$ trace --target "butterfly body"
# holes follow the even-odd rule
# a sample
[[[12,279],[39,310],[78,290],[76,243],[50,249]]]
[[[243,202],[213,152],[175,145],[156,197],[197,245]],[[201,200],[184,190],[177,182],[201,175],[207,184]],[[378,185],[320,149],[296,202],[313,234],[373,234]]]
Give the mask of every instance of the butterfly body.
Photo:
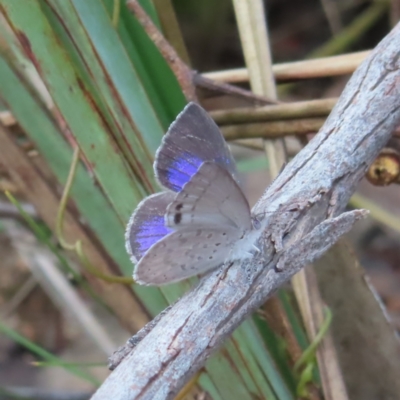
[[[253,225],[249,205],[237,181],[235,164],[230,152],[216,124],[200,106],[189,103],[168,130],[156,155],[155,164],[155,172],[160,184],[168,190],[149,197],[140,203],[130,220],[126,233],[126,246],[133,262],[137,263],[134,273],[134,279],[139,283],[147,285],[161,285],[178,281],[214,269],[228,260],[248,257],[260,233]]]

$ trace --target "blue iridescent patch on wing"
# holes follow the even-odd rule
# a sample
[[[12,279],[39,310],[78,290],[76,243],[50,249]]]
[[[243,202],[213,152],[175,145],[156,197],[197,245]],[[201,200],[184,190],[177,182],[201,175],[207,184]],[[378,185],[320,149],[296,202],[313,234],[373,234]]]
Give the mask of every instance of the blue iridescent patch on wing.
[[[142,225],[138,228],[137,232],[136,241],[137,245],[137,250],[140,254],[140,258],[144,255],[151,246],[163,238],[167,235],[173,231],[165,225],[164,216],[155,216],[152,218],[144,221]]]
[[[187,153],[186,153],[182,155],[182,157],[178,158],[172,162],[170,168],[167,172],[168,179],[173,190],[177,192],[181,191],[183,187],[191,178],[198,170],[204,161]]]
[[[172,231],[165,224],[164,217],[168,206],[174,199],[176,194],[172,192],[162,192],[150,196],[146,198],[139,204],[129,220],[125,234],[125,243],[127,251],[130,256],[133,263],[137,263],[150,248],[157,242],[161,240]]]

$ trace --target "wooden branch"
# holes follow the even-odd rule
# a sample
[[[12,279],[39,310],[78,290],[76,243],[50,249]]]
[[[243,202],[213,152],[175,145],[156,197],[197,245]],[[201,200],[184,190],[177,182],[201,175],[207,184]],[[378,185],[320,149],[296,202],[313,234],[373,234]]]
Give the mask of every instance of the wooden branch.
[[[261,226],[256,244],[261,251],[245,261],[228,263],[204,279],[172,307],[137,345],[106,380],[92,398],[96,400],[110,398],[118,400],[137,399],[172,399],[179,390],[244,319],[264,302],[268,296],[300,269],[320,256],[343,234],[348,231],[356,220],[364,216],[366,212],[359,210],[341,214],[361,178],[400,121],[400,25],[397,25],[360,66],[347,85],[332,113],[317,136],[293,159],[265,193],[253,209],[253,215],[257,216]]]

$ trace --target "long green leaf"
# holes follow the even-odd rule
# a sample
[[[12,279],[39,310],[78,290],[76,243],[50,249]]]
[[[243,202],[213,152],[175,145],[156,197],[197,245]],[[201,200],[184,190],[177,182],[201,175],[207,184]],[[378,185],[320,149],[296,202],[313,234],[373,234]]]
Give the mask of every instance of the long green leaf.
[[[109,135],[108,126],[104,125],[104,120],[95,107],[90,96],[77,73],[71,60],[65,52],[44,15],[37,1],[24,2],[21,8],[21,3],[10,0],[5,0],[1,3],[14,31],[22,40],[27,54],[33,55],[36,68],[41,72],[42,77],[60,113],[85,155],[94,173],[122,221],[126,221],[131,213],[134,206],[140,201],[142,194],[135,182],[134,177],[124,162]],[[146,156],[141,161],[143,165],[152,165]],[[34,20],[34,25],[30,22]],[[142,92],[137,92],[141,96]]]

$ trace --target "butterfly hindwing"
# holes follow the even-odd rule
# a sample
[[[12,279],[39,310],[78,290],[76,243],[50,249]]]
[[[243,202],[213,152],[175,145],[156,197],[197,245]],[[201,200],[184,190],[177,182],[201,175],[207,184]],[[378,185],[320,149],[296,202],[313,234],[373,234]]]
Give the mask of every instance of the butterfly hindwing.
[[[172,283],[199,274],[209,271],[223,264],[227,257],[233,245],[239,239],[240,231],[230,228],[214,229],[197,227],[197,229],[181,230],[171,233],[158,242],[153,245],[136,266],[134,273],[134,278],[136,282],[146,285],[162,285]]]
[[[208,161],[216,163],[225,169],[236,179],[236,166],[229,149],[218,127],[213,120],[203,108],[195,103],[189,103],[171,125],[168,131],[164,137],[161,145],[156,154],[156,158],[154,166],[156,177],[163,186],[178,193],[197,171],[203,163]]]
[[[167,208],[166,221],[166,225],[173,229],[190,228],[191,226],[224,227],[230,227],[242,231],[249,230],[252,226],[250,209],[247,200],[239,186],[234,180],[228,171],[216,164],[211,162],[205,162],[200,167],[196,174],[184,186]]]
[[[126,244],[126,248],[134,263],[141,259],[150,247],[173,231],[165,225],[165,216],[167,207],[174,199],[177,194],[170,192],[163,192],[145,198],[137,207],[130,219],[125,234]]]

